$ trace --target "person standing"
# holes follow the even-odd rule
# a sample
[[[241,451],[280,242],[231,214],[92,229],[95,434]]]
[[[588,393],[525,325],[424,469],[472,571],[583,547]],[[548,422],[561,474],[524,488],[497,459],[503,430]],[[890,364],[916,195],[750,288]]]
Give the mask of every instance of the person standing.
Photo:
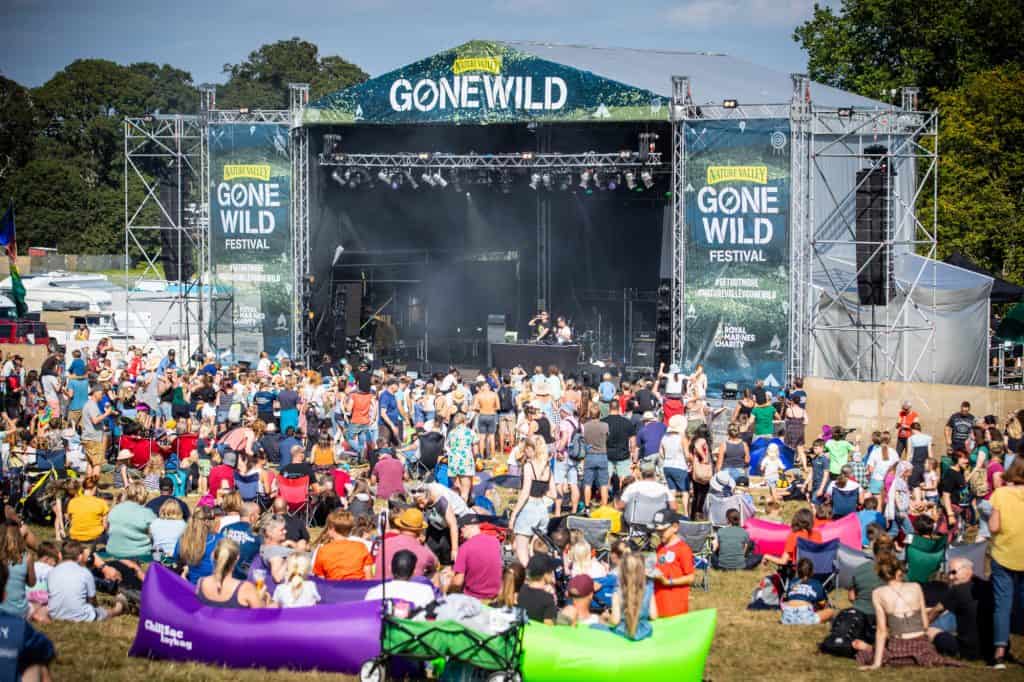
[[[950,416],[945,427],[945,440],[951,454],[966,448],[966,444],[972,433],[976,418],[971,413],[971,404],[965,400],[961,405],[960,410]]]
[[[103,396],[103,388],[97,384],[90,388],[89,400],[83,405],[81,425],[82,429],[81,438],[84,451],[88,460],[87,476],[99,476],[101,472],[101,467],[105,460],[104,443],[104,421],[114,413],[108,404],[105,409],[100,409],[100,402]]]
[[[402,420],[396,396],[399,384],[397,379],[392,378],[387,381],[385,390],[380,394],[379,424],[389,436],[389,444],[401,444],[403,435],[402,430]]]
[[[482,437],[481,454],[488,459],[495,454],[495,439],[497,431],[500,402],[497,394],[492,389],[489,382],[485,381],[478,384],[478,389],[474,398],[472,410],[477,413],[476,425],[478,434]]]
[[[633,422],[621,414],[621,408],[618,400],[613,400],[609,405],[609,414],[603,420],[608,427],[607,446],[607,455],[609,466],[609,475],[615,479],[612,485],[614,491],[618,491],[621,487],[621,482],[631,474],[632,468],[636,460],[636,431]]]
[[[1006,669],[1005,661],[1009,640],[1011,616],[1014,606],[1024,603],[1024,460],[1016,458],[1002,477],[1004,485],[996,489],[990,498],[991,512],[988,521],[988,528],[992,537],[991,552],[991,580],[993,588],[995,607],[993,617],[995,656],[995,669]]]
[[[688,613],[690,588],[696,578],[693,553],[685,541],[678,535],[679,523],[684,517],[670,509],[665,509],[655,513],[652,523],[656,531],[659,541],[656,553],[656,564],[652,576],[654,583],[654,596],[658,617],[669,617]]]
[[[900,411],[898,415],[896,426],[897,438],[897,443],[896,448],[898,455],[902,456],[908,445],[908,441],[912,434],[912,427],[915,422],[919,421],[920,415],[912,409],[911,401],[904,400]]]
[[[590,507],[593,486],[597,485],[600,492],[601,506],[605,506],[608,500],[609,468],[607,445],[609,430],[608,424],[600,419],[601,408],[593,403],[590,407],[589,419],[582,425],[583,437],[587,447],[586,455],[584,460],[583,495],[585,506]]]

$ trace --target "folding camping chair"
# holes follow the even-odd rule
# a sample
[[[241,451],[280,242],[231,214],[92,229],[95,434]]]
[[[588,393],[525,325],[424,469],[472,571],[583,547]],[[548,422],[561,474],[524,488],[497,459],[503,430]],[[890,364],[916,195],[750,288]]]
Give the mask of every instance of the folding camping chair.
[[[259,495],[259,473],[257,472],[243,475],[235,470],[234,477],[235,487],[241,496],[243,501],[255,501]]]
[[[853,575],[855,571],[861,564],[873,562],[873,556],[867,553],[859,551],[841,544],[840,545],[836,558],[837,578],[837,587],[840,589],[848,589],[852,587]]]
[[[734,495],[727,497],[720,497],[709,494],[706,499],[705,508],[705,512],[709,521],[717,528],[729,525],[726,516],[728,511],[735,508],[740,514],[741,519],[740,526],[744,525],[746,521],[749,517],[748,512],[749,510],[741,495]]]
[[[637,495],[630,500],[623,513],[622,520],[627,532],[628,539],[635,541],[642,547],[650,545],[650,534],[655,513],[667,507],[664,495],[653,496]]]
[[[845,491],[834,488],[831,495],[833,511],[833,519],[839,519],[857,511],[857,507],[859,500],[859,490],[853,490]]]
[[[710,584],[709,571],[713,549],[714,528],[712,523],[708,521],[701,522],[679,522],[679,534],[690,548],[693,553],[695,561],[700,560],[701,567],[699,574],[699,581],[695,582],[694,586],[699,588],[706,592],[710,590]]]
[[[586,540],[592,547],[596,553],[598,558],[602,560],[609,550],[608,536],[610,532],[612,523],[610,519],[597,519],[575,516],[569,516],[566,521],[566,526],[569,531],[577,530],[582,532]]]
[[[906,557],[907,569],[906,580],[923,584],[928,583],[936,573],[942,569],[945,559],[947,545],[945,537],[931,538],[915,535],[912,539],[911,543],[906,549]]]
[[[821,543],[817,543],[804,538],[797,537],[796,561],[805,558],[811,560],[814,568],[814,578],[820,581],[827,595],[836,588],[837,578],[836,565],[840,544],[839,539],[834,539]],[[828,604],[832,605],[830,596]]]
[[[988,579],[986,563],[986,555],[989,544],[987,540],[981,540],[974,543],[955,545],[951,545],[947,548],[946,555],[946,559],[947,565],[953,558],[966,558],[971,562],[974,574],[981,579]]]
[[[304,522],[308,526],[312,511],[312,506],[309,493],[310,483],[308,476],[293,478],[288,478],[278,474],[278,495],[284,499],[287,504],[289,516],[295,517],[299,514],[303,514]]]

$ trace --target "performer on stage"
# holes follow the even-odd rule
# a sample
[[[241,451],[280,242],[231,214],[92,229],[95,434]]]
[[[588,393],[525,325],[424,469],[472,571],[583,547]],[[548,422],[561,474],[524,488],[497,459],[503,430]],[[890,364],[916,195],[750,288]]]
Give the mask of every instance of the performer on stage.
[[[555,339],[554,331],[550,324],[549,314],[545,311],[540,311],[529,321],[528,326],[533,329],[532,341],[536,343],[553,343]]]
[[[687,377],[681,373],[678,364],[672,362],[666,375],[665,366],[661,363],[656,383],[657,386],[663,377],[665,378],[665,385],[663,397],[663,416],[666,424],[676,414],[684,415],[685,409],[683,401]]]
[[[558,344],[564,345],[572,343],[572,331],[567,322],[564,316],[558,316],[556,322],[555,336]]]

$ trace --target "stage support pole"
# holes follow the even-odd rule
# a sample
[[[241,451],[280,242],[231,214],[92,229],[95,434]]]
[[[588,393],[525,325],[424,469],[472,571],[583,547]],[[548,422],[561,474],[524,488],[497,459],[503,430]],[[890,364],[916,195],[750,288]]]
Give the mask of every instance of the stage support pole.
[[[685,168],[686,151],[685,136],[685,122],[696,114],[692,99],[689,76],[672,76],[672,98],[671,119],[673,143],[671,199],[672,203],[672,269],[671,292],[672,310],[671,361],[682,366],[684,357],[685,323],[686,312],[685,307]]]
[[[292,175],[291,193],[292,199],[291,215],[294,286],[293,306],[292,357],[309,365],[311,337],[306,331],[308,320],[303,302],[307,300],[308,276],[310,272],[309,215],[309,140],[308,129],[302,126],[302,115],[309,98],[309,83],[290,83],[291,151]]]
[[[811,165],[810,161],[811,119],[810,80],[807,75],[794,73],[791,77],[793,86],[790,111],[791,137],[791,154],[790,233],[789,237],[790,255],[789,357],[787,372],[787,381],[807,375],[810,330],[809,325],[814,292],[810,278],[811,260],[813,256],[811,198]]]

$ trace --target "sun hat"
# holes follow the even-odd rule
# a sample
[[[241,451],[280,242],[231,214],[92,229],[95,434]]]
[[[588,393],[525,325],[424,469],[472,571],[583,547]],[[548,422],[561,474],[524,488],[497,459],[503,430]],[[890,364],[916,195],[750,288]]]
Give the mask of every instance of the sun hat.
[[[687,423],[685,417],[680,414],[672,416],[669,420],[667,430],[671,432],[683,434],[686,432]]]
[[[395,527],[401,530],[412,531],[423,531],[426,527],[426,523],[422,511],[415,507],[411,507],[403,510],[394,520]]]
[[[133,457],[133,452],[127,449],[123,449],[119,451],[117,457],[117,461],[131,460]]]
[[[653,411],[645,411],[642,415],[642,421],[655,421],[656,417]]]

